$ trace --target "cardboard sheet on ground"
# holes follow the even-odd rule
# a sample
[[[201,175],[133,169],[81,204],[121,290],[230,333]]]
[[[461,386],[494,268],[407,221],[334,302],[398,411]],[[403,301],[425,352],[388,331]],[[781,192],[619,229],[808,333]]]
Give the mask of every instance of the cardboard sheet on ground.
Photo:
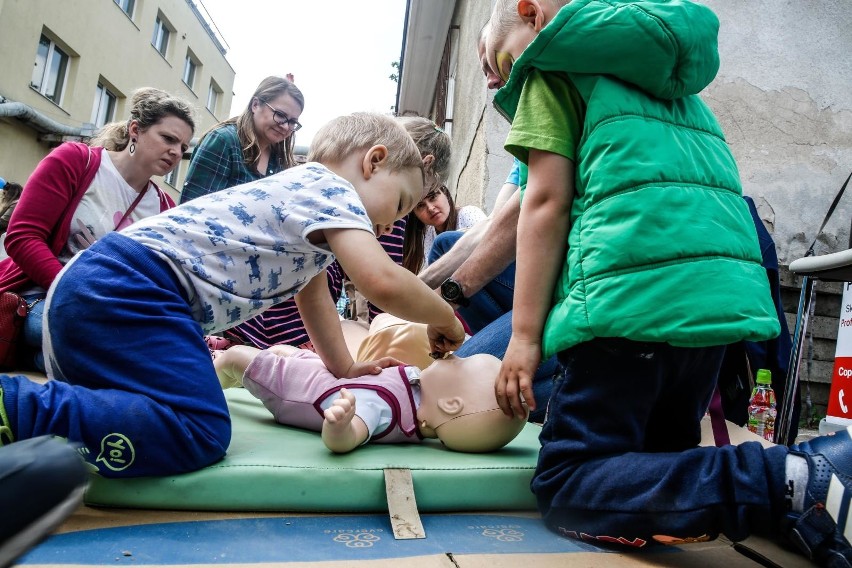
[[[200,471],[176,476],[119,480],[95,478],[86,495],[86,504],[100,506],[182,510],[239,511],[364,512],[387,512],[384,472],[386,468],[411,469],[418,510],[423,511],[447,511],[534,510],[535,502],[529,486],[537,458],[539,426],[529,424],[512,443],[498,452],[489,454],[468,454],[447,450],[436,440],[426,440],[421,444],[368,444],[347,455],[333,455],[323,444],[318,433],[278,425],[259,401],[242,389],[229,389],[226,393],[233,421],[232,441],[225,459]]]

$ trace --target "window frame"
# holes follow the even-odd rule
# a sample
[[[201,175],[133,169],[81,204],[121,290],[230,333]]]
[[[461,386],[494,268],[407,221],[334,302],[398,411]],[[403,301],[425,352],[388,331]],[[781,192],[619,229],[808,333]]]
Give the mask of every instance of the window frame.
[[[207,97],[206,106],[207,110],[215,116],[218,107],[222,96],[224,94],[213,79],[211,79],[208,89],[208,93]],[[211,109],[211,97],[213,97],[213,104]]]
[[[181,166],[182,160],[179,160],[174,169],[169,172],[163,176],[163,181],[167,184],[173,188],[177,189],[177,185],[179,172]]]
[[[41,33],[39,40],[33,72],[30,83],[30,87],[37,91],[43,96],[58,105],[62,103],[70,69],[71,56],[45,33]],[[39,60],[44,42],[47,42],[47,48],[43,56],[42,70],[38,84],[34,81],[39,68]],[[60,53],[59,65],[61,69],[54,76],[55,54]],[[49,95],[48,84],[52,84],[53,90],[53,96]],[[51,81],[51,76],[55,78]]]
[[[136,0],[114,0],[115,3],[132,21],[136,5]]]
[[[118,95],[105,85],[104,82],[99,80],[96,87],[96,93],[92,111],[91,122],[97,128],[101,128],[106,124],[114,120],[118,103]],[[107,102],[106,112],[102,112],[102,105],[105,99]],[[99,120],[102,115],[104,120]]]
[[[174,30],[161,13],[158,13],[155,21],[154,32],[151,42],[151,44],[157,52],[158,51],[163,58],[167,57],[168,52]]]
[[[182,82],[194,92],[194,85],[199,73],[200,68],[201,66],[196,57],[188,50],[185,60],[184,69],[182,75]]]

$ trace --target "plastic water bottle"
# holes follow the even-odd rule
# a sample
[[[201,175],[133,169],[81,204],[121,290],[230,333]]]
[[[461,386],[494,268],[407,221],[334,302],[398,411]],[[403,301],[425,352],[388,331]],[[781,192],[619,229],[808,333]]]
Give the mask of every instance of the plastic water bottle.
[[[776,416],[776,403],[775,394],[771,386],[771,372],[765,369],[761,369],[757,371],[756,384],[751,396],[748,409],[748,421],[747,426],[750,431],[769,441],[773,441]]]

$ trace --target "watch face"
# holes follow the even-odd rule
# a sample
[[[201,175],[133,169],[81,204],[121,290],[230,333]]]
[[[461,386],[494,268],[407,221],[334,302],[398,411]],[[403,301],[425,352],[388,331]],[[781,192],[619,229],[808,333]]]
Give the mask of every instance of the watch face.
[[[441,295],[446,300],[455,304],[458,303],[465,298],[460,284],[454,280],[447,279],[441,286]]]
[[[442,294],[447,300],[452,301],[456,300],[462,296],[461,289],[460,285],[457,282],[450,280],[443,282],[442,289]]]

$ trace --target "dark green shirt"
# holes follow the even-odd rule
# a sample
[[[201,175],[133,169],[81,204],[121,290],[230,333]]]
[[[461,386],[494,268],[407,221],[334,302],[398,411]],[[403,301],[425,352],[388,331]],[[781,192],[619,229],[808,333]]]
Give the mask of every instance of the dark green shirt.
[[[280,172],[283,168],[277,153],[273,152],[270,157],[266,172],[263,176],[256,169],[245,162],[237,133],[236,124],[226,124],[208,133],[193,153],[182,191],[180,203],[230,187],[256,180]]]

